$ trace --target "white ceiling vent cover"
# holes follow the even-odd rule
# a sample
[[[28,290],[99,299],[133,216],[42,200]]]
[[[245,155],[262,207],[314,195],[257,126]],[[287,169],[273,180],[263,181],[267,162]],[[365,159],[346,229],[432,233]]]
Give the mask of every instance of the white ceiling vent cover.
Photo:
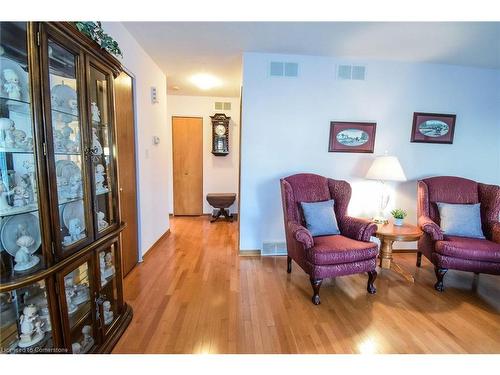
[[[343,65],[338,65],[337,70],[337,79],[346,80],[365,80],[366,76],[366,67],[362,65],[347,65],[341,64]]]
[[[275,77],[297,77],[298,75],[298,70],[299,68],[298,63],[292,62],[270,62],[270,71],[269,69],[270,76]]]

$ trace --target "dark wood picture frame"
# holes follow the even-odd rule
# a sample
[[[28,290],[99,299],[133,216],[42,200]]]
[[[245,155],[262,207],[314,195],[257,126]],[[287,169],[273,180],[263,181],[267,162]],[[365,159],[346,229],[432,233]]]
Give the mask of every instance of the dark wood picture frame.
[[[415,112],[413,116],[413,120],[411,136],[411,142],[418,143],[426,143],[449,144],[453,143],[456,118],[456,114],[443,114],[429,113]]]
[[[329,152],[367,153],[373,153],[374,151],[376,128],[376,123],[368,122],[346,122],[332,121],[330,124],[329,147]],[[361,133],[361,137],[357,135]]]

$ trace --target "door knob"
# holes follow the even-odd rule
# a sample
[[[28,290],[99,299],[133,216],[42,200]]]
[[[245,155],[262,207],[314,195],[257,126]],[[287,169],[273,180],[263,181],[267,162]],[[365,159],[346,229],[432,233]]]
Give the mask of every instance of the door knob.
[[[121,186],[119,190],[121,192],[123,192],[123,188]]]

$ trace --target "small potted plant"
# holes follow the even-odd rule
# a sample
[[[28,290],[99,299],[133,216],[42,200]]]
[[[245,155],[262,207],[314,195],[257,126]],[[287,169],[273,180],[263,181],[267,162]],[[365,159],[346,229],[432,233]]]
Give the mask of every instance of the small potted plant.
[[[405,210],[401,209],[395,209],[391,211],[391,213],[394,218],[394,225],[398,226],[402,226],[404,222],[404,218],[407,216],[407,212]]]

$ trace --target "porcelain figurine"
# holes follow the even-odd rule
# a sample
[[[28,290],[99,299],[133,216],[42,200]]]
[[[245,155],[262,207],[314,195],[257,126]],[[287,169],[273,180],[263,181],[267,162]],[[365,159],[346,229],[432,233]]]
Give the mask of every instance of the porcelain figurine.
[[[74,219],[70,219],[68,224],[69,226],[68,230],[69,232],[69,236],[65,236],[64,239],[64,244],[67,245],[76,242],[84,237],[82,226],[80,219],[76,218],[72,218]]]
[[[98,163],[95,167],[95,175],[96,193],[100,193],[109,191],[108,190],[104,185],[106,181],[105,174],[105,169],[103,165]]]
[[[5,145],[7,131],[14,129],[15,129],[15,122],[8,118],[0,118],[0,145],[3,146]]]
[[[107,221],[105,219],[105,215],[103,212],[99,211],[97,214],[98,226],[98,230],[101,231],[108,227],[109,225]]]
[[[99,156],[103,154],[103,149],[98,137],[96,128],[92,128],[92,143],[93,155],[95,156]]]
[[[105,273],[105,252],[100,252],[99,255],[100,274],[101,280],[101,286],[103,286],[105,285],[107,281],[104,275]]]
[[[9,99],[21,100],[21,90],[19,78],[15,71],[11,69],[3,69],[3,76],[5,81],[4,84],[4,90],[8,95]]]
[[[5,184],[1,181],[0,182],[0,211],[6,211],[11,209],[12,207],[8,202],[8,198],[13,192],[7,189]]]
[[[75,113],[75,115],[78,111],[78,102],[77,100],[72,98],[68,100],[68,104],[73,113]]]
[[[114,275],[115,271],[115,268],[113,264],[112,254],[113,253],[110,252],[106,253],[104,258],[105,264],[103,269],[101,269],[101,275],[106,279],[107,279]]]
[[[27,173],[20,176],[20,186],[24,191],[27,205],[28,204],[34,203],[35,200],[32,182],[32,176],[28,173]]]
[[[103,305],[103,309],[104,319],[105,325],[108,325],[112,323],[113,319],[113,312],[111,309],[111,305],[110,301],[104,301]]]
[[[28,235],[23,235],[17,239],[16,243],[19,247],[16,253],[14,258],[15,262],[14,271],[22,271],[27,270],[35,266],[39,263],[40,259],[38,256],[31,254],[28,248],[34,244],[34,238]]]
[[[80,285],[75,286],[75,295],[72,299],[73,303],[80,305],[86,302],[90,299],[89,289],[87,285],[83,284],[78,284]]]
[[[84,325],[82,329],[83,339],[81,343],[82,353],[86,353],[92,348],[94,344],[94,340],[92,336],[91,335],[92,331],[92,327],[89,325]]]
[[[23,308],[23,313],[20,318],[20,327],[21,329],[20,340],[18,344],[21,348],[29,347],[41,341],[44,337],[44,333],[42,329],[42,323],[39,318],[37,314],[37,306],[31,304]]]
[[[67,306],[68,314],[72,314],[77,310],[77,306],[73,302],[73,298],[76,294],[72,276],[67,278],[65,278],[65,291]]]
[[[101,120],[100,115],[100,111],[96,103],[95,102],[91,102],[91,109],[92,121],[96,123],[100,123]]]
[[[81,354],[82,352],[82,348],[80,343],[76,342],[74,343],[72,343],[72,354]]]
[[[27,205],[27,197],[24,189],[20,186],[16,186],[13,190],[13,194],[12,198],[13,202],[13,207],[22,207],[26,205]]]
[[[78,198],[82,196],[82,182],[81,175],[74,175],[70,177],[68,187],[67,193],[67,197],[71,199],[76,198]]]
[[[42,322],[42,326],[44,327],[44,331],[46,332],[50,332],[52,330],[51,323],[48,306],[45,306],[40,308],[40,319]]]

